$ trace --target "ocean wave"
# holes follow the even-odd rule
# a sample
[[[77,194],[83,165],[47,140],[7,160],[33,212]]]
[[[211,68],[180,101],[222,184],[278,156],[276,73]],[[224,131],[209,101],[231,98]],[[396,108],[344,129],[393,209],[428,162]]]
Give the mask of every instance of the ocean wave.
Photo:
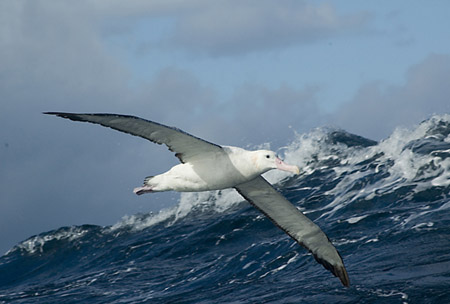
[[[12,254],[16,252],[25,252],[29,254],[33,254],[37,253],[39,254],[43,253],[46,245],[50,243],[61,242],[74,242],[79,239],[83,237],[89,230],[91,226],[85,225],[83,226],[64,227],[56,230],[31,237],[14,247],[5,254],[6,256]]]
[[[278,151],[287,163],[297,164],[301,170],[300,176],[293,176],[273,169],[264,176],[294,204],[325,231],[342,255],[354,287],[344,291],[336,288],[335,281],[322,279],[329,277],[304,250],[278,229],[233,190],[181,194],[178,205],[155,213],[144,213],[125,217],[114,225],[105,227],[90,225],[66,227],[34,236],[20,243],[0,258],[0,302],[29,303],[33,302],[50,303],[70,298],[93,304],[100,296],[103,302],[115,303],[176,302],[181,298],[190,303],[205,301],[201,294],[208,294],[208,300],[220,302],[243,302],[276,301],[280,299],[321,303],[346,299],[355,302],[365,299],[370,302],[389,300],[408,302],[421,296],[431,285],[435,292],[432,300],[450,300],[447,281],[450,263],[448,255],[450,172],[450,115],[437,115],[410,129],[398,128],[387,138],[378,142],[334,128],[319,128],[305,134],[297,134],[292,142]]]

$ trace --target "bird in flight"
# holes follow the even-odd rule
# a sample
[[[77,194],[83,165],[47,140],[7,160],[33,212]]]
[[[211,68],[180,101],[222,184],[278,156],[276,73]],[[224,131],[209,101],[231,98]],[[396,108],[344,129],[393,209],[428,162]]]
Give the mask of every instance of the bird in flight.
[[[277,169],[299,174],[299,167],[285,164],[273,151],[265,150],[248,151],[238,147],[222,146],[212,143],[189,134],[177,128],[164,125],[134,116],[113,114],[84,114],[53,112],[43,113],[53,115],[72,120],[97,124],[136,136],[141,137],[158,144],[165,144],[181,162],[162,174],[145,178],[143,185],[134,189],[134,193],[140,195],[146,193],[165,191],[192,192],[233,188],[249,202],[298,243],[310,251],[316,260],[340,279],[341,283],[346,287],[350,286],[349,278],[341,257],[324,232],[278,192],[260,175],[270,170]]]

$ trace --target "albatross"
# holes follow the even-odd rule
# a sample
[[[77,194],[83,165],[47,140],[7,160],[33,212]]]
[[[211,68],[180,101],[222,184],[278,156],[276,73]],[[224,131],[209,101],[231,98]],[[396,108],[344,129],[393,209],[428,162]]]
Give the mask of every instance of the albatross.
[[[134,193],[138,195],[155,192],[166,191],[191,192],[228,189],[233,187],[238,193],[266,216],[278,227],[311,253],[315,259],[339,279],[344,286],[348,287],[350,283],[348,275],[342,259],[338,252],[324,232],[278,192],[261,174],[273,169],[277,169],[299,174],[299,167],[284,163],[273,151],[265,150],[248,151],[241,148],[214,144],[189,134],[177,128],[168,126],[134,116],[113,114],[85,114],[54,112],[45,112],[44,114],[54,115],[75,121],[94,123],[136,136],[144,138],[154,143],[166,145],[181,162],[162,174],[145,178],[143,185],[134,189]]]

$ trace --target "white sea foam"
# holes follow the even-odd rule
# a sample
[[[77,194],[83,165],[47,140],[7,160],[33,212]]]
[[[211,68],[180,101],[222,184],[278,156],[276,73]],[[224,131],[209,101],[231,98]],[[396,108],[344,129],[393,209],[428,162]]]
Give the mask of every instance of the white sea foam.
[[[7,252],[5,255],[7,255],[16,250],[24,250],[30,254],[37,253],[42,253],[44,246],[47,242],[64,240],[73,241],[80,238],[84,236],[88,231],[82,227],[70,227],[66,229],[61,229],[49,234],[42,235],[38,235],[30,238],[24,241]]]
[[[193,192],[181,193],[179,203],[173,207],[161,210],[157,213],[146,216],[138,215],[126,216],[120,221],[110,228],[113,231],[123,228],[130,228],[134,230],[141,230],[163,222],[166,222],[169,226],[191,214],[193,212],[200,212],[208,210],[212,210],[219,213],[224,212],[239,203],[243,201],[243,199],[237,192],[232,189],[225,189],[227,190],[204,192]]]
[[[403,227],[404,227],[410,223],[410,222],[415,221],[420,218],[426,215],[433,213],[440,212],[444,210],[450,209],[450,200],[442,205],[438,208],[434,209],[428,209],[425,211],[414,213],[410,215],[399,224]],[[416,225],[411,228],[413,229],[419,227]],[[434,224],[430,224],[432,225],[428,227],[430,227]],[[419,224],[417,225],[422,225],[420,224]]]
[[[261,275],[260,278],[263,278],[270,274],[271,275],[276,273],[282,270],[287,267],[287,266],[293,262],[294,262],[299,259],[299,254],[297,253],[285,263],[278,267],[270,270]],[[276,259],[276,260],[284,258],[282,256],[278,256]]]
[[[435,187],[448,187],[450,183],[450,157],[440,157],[438,153],[415,153],[409,146],[412,142],[430,139],[436,139],[442,142],[450,142],[450,135],[440,134],[433,131],[438,125],[450,123],[450,115],[442,115],[433,117],[412,129],[397,128],[390,137],[373,146],[364,148],[360,147],[350,148],[340,145],[331,145],[326,139],[328,133],[322,129],[316,130],[309,134],[300,136],[292,147],[297,146],[303,151],[292,151],[303,158],[297,162],[303,164],[301,171],[310,174],[317,170],[323,169],[320,164],[327,160],[336,159],[336,150],[341,164],[332,168],[338,177],[345,175],[336,185],[325,194],[334,196],[334,200],[321,209],[330,209],[321,216],[330,216],[340,209],[356,200],[365,199],[372,199],[376,196],[394,192],[402,187],[409,186],[413,189],[409,195]],[[382,170],[387,173],[381,178],[372,179],[371,183],[366,183],[362,189],[353,190],[355,182],[363,179],[367,176],[382,172]],[[358,165],[371,158],[372,164],[377,166],[369,169],[364,168]],[[446,149],[438,152],[445,156]]]
[[[350,218],[346,220],[349,224],[353,224],[357,223],[368,216],[369,215],[364,215],[362,216],[358,216]]]

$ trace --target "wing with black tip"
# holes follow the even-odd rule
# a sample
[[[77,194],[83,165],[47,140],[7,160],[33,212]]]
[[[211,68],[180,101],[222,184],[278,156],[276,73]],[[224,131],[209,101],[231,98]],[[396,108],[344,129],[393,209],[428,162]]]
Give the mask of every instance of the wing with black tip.
[[[43,114],[55,115],[75,121],[88,122],[101,125],[107,127],[126,133],[144,138],[158,144],[165,144],[171,151],[175,152],[180,161],[184,163],[194,160],[198,157],[202,157],[205,153],[215,152],[224,153],[220,146],[196,137],[174,127],[170,127],[134,116],[113,114],[83,114],[55,112],[47,112]]]
[[[304,247],[309,250],[317,261],[339,278],[344,286],[348,287],[350,283],[348,275],[340,255],[322,230],[302,213],[267,182],[263,177],[259,176],[253,180],[236,186],[235,189],[247,200],[264,214],[277,226],[285,232],[297,242]]]

